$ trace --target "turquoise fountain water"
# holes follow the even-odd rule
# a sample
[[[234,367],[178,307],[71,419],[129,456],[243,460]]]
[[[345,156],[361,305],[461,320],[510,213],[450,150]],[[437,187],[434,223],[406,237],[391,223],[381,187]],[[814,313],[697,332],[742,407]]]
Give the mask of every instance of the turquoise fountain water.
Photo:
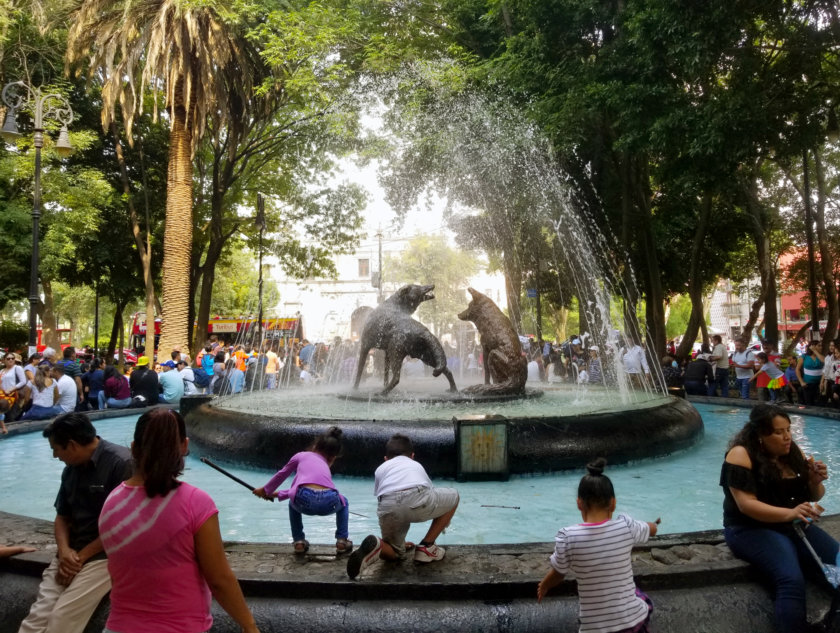
[[[705,424],[705,436],[695,447],[670,456],[609,468],[618,496],[618,509],[640,519],[662,518],[661,532],[670,533],[720,528],[722,493],[718,484],[720,464],[731,436],[746,420],[748,409],[697,405]],[[580,520],[574,501],[580,472],[567,472],[549,475],[513,477],[509,482],[456,483],[463,501],[441,544],[549,542],[559,527]],[[63,464],[53,458],[46,440],[38,433],[11,437],[0,442],[0,494],[4,511],[47,519],[54,518],[53,502]],[[287,503],[269,503],[253,497],[248,491],[200,462],[197,450],[187,458],[185,480],[211,493],[218,506],[224,539],[234,541],[290,542]],[[828,448],[840,444],[840,426],[835,421],[794,415],[793,434],[804,451],[828,463],[830,475],[840,473],[840,455]],[[358,542],[368,533],[378,531],[372,478],[338,477],[335,484],[349,498],[351,511],[366,517],[351,516],[351,537]],[[102,437],[126,445],[130,443],[136,416],[97,421],[97,430]],[[332,517],[305,517],[306,536],[313,542],[332,543],[335,524]],[[261,486],[273,473],[222,464],[242,479]],[[823,505],[829,513],[840,512],[840,487],[829,480]],[[420,538],[420,527],[411,531],[409,538]]]

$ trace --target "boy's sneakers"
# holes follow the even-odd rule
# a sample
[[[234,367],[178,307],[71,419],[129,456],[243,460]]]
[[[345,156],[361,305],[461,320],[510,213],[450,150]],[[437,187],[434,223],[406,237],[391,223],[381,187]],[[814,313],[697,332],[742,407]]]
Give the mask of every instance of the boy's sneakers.
[[[377,559],[382,547],[382,543],[380,539],[374,535],[368,535],[362,542],[358,549],[349,556],[347,564],[347,574],[351,579],[355,579],[359,574],[361,570],[373,563]]]
[[[428,545],[418,544],[417,543],[415,551],[414,560],[418,562],[428,563],[429,562],[439,561],[443,559],[445,555],[445,549],[435,544]]]

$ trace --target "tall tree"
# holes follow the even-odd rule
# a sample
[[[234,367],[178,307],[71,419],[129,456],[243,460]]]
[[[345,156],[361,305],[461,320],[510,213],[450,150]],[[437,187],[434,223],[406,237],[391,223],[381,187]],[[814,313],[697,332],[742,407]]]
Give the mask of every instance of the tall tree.
[[[125,120],[127,137],[131,142],[134,115],[142,110],[146,90],[162,94],[170,123],[170,134],[163,272],[163,318],[160,349],[187,348],[190,336],[190,260],[192,251],[193,207],[193,155],[210,119],[220,129],[226,120],[233,124],[247,113],[252,104],[254,68],[259,65],[257,53],[246,37],[243,16],[235,11],[236,2],[225,0],[122,0],[83,0],[68,37],[67,63],[70,68],[87,62],[90,76],[102,75],[103,125],[107,128],[116,117],[117,104]],[[158,102],[156,98],[153,106],[157,114]]]

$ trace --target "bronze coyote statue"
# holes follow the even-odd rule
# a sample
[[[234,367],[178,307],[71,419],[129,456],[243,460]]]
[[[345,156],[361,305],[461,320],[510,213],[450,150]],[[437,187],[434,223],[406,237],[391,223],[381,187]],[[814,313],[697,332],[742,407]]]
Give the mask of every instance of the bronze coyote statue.
[[[370,349],[384,349],[385,355],[384,388],[380,395],[387,395],[399,382],[403,359],[407,356],[419,359],[433,368],[433,376],[445,375],[449,382],[451,393],[457,390],[451,371],[447,367],[446,356],[438,339],[423,325],[410,316],[423,301],[434,299],[434,285],[406,285],[400,289],[371,312],[363,328],[359,360],[353,389],[358,389]]]
[[[465,389],[463,393],[484,394],[516,394],[524,392],[527,378],[527,361],[523,355],[518,336],[510,321],[490,298],[472,288],[467,289],[473,297],[466,309],[458,315],[459,319],[473,322],[479,331],[483,355],[484,385],[474,385]]]

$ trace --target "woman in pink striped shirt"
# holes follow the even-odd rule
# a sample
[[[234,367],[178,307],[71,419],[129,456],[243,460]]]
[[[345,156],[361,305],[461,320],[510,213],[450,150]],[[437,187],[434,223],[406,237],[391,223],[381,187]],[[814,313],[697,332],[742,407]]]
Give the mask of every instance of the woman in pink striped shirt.
[[[177,412],[164,409],[155,409],[142,415],[138,420],[131,449],[135,462],[135,474],[111,492],[105,503],[99,521],[100,534],[108,559],[108,569],[112,579],[111,608],[105,633],[138,633],[149,631],[160,633],[202,633],[210,630],[213,620],[210,612],[211,594],[239,625],[244,633],[259,633],[236,578],[226,559],[219,529],[218,512],[212,499],[203,491],[176,479],[182,473],[188,445],[184,420]]]

